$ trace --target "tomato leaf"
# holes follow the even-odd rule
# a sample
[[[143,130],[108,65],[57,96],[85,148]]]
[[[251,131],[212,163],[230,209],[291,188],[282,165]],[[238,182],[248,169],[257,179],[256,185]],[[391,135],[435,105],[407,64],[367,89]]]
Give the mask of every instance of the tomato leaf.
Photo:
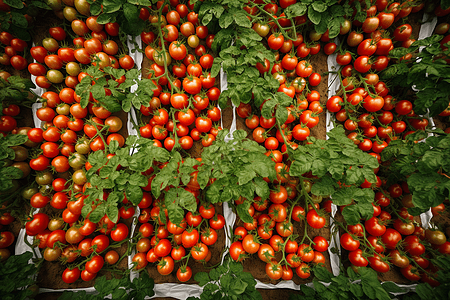
[[[244,11],[239,9],[240,10],[230,11],[233,15],[235,21],[237,25],[246,28],[251,28],[252,24],[245,14]]]
[[[181,189],[177,189],[173,188],[166,192],[165,197],[165,203],[168,213],[169,220],[173,223],[178,225],[181,224],[182,220],[184,216],[184,212],[182,208],[179,206],[180,200],[180,195],[177,191]]]
[[[209,277],[208,273],[204,272],[199,272],[194,275],[195,282],[196,280],[201,287],[202,287],[206,285],[210,281],[210,277]]]
[[[107,207],[106,203],[101,203],[93,210],[89,216],[89,220],[93,222],[94,223],[98,223],[105,215],[106,211],[106,207]]]
[[[112,13],[118,11],[122,8],[123,2],[124,1],[118,0],[104,0],[103,3],[103,13]]]
[[[247,283],[243,281],[239,278],[237,278],[230,287],[230,292],[237,295],[243,294],[246,289],[248,285]]]
[[[307,7],[304,3],[298,2],[294,4],[287,7],[284,12],[288,18],[305,15],[304,14],[307,12]]]
[[[143,191],[142,190],[139,186],[133,185],[131,182],[127,184],[127,186],[125,192],[127,199],[134,205],[138,205],[142,199],[143,195]]]
[[[178,196],[180,199],[180,206],[189,211],[193,212],[197,209],[197,205],[195,197],[189,192],[184,189],[178,189]]]
[[[258,196],[261,197],[262,200],[268,199],[268,198],[270,194],[270,190],[268,185],[266,181],[259,177],[256,177],[253,182],[254,182],[255,187],[255,191]]]
[[[389,293],[400,293],[404,292],[404,289],[400,287],[396,284],[388,281],[383,283],[382,286],[385,291]],[[417,289],[416,290],[417,292]]]
[[[312,8],[318,12],[322,12],[326,11],[328,7],[327,8],[327,4],[320,0],[319,1],[315,1],[311,3]]]
[[[322,15],[311,6],[309,6],[308,9],[308,17],[311,22],[316,25],[319,24],[322,18]]]
[[[333,194],[337,185],[333,179],[329,177],[323,177],[313,184],[312,188],[311,189],[311,193],[317,196],[325,196]]]
[[[18,0],[4,0],[3,2],[8,5],[12,7],[12,8],[21,9],[25,6],[24,5],[22,1]]]
[[[250,215],[248,211],[250,207],[251,203],[251,201],[243,201],[245,202],[236,206],[237,213],[239,217],[243,222],[247,223],[251,223],[253,222],[253,218]]]
[[[137,300],[144,299],[148,296],[151,297],[155,295],[154,288],[154,280],[151,278],[149,276],[146,272],[142,272],[138,277],[134,278],[130,285],[132,290],[131,290],[129,294],[130,298],[137,299]]]
[[[106,209],[106,214],[111,221],[115,223],[117,223],[119,218],[119,212],[118,207],[113,205],[114,204],[108,204],[107,208]]]
[[[331,18],[329,21],[328,27],[329,31],[329,38],[332,39],[338,36],[340,32],[340,28],[342,23],[344,22],[345,18],[341,17],[342,16],[337,17],[336,15],[333,15],[334,18]],[[341,8],[341,6],[336,5],[331,8],[337,7]],[[336,14],[340,13],[341,12],[337,12]]]

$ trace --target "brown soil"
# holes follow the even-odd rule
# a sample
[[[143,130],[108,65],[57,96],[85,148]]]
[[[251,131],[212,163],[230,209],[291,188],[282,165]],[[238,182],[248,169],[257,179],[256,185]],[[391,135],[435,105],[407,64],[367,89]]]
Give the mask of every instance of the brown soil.
[[[310,61],[313,66],[314,72],[321,74],[322,78],[320,84],[312,90],[316,90],[321,94],[320,101],[321,104],[324,108],[328,99],[328,75],[324,74],[328,72],[327,57],[328,57],[322,50],[317,54],[312,56]],[[318,125],[311,129],[311,136],[324,140],[326,139],[326,125],[325,108],[324,111],[320,116]]]
[[[449,117],[445,117],[437,116],[433,118],[433,120],[435,124],[436,128],[442,129],[443,130],[447,129],[450,125],[450,119]]]
[[[224,229],[222,229],[217,231],[218,235],[218,239],[216,243],[207,247],[212,254],[211,260],[204,265],[201,263],[197,262],[192,258],[189,259],[188,266],[190,266],[193,272],[192,278],[185,283],[189,284],[198,283],[193,279],[195,274],[199,272],[209,272],[209,270],[219,264],[220,264],[225,246],[225,240],[226,238]],[[176,276],[176,272],[181,265],[181,264],[176,262],[175,265],[174,270],[171,274],[164,276],[157,271],[156,264],[148,264],[146,269],[150,277],[154,280],[155,284],[164,283],[180,283]],[[215,204],[215,211],[223,215],[223,209],[222,205]]]

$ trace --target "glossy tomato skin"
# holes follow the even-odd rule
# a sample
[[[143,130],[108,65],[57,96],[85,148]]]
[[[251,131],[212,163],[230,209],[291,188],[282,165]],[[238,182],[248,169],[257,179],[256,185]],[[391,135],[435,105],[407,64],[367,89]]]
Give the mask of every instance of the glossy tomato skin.
[[[345,249],[349,251],[354,251],[358,249],[360,245],[360,242],[356,239],[354,239],[349,233],[345,233],[341,236],[340,240],[341,246]]]
[[[356,249],[358,250],[352,251],[350,252],[348,257],[349,257],[350,262],[355,266],[360,267],[365,267],[367,266],[369,262],[362,256],[362,250],[360,249]]]
[[[77,268],[72,269],[66,268],[62,275],[62,278],[65,283],[69,284],[73,283],[79,279],[81,274],[81,271]]]
[[[167,275],[171,273],[173,271],[174,267],[174,262],[172,258],[173,257],[167,256],[162,258],[161,259],[161,260],[157,267],[158,272],[162,275]]]
[[[38,234],[46,229],[49,222],[49,218],[46,214],[42,213],[36,213],[30,221],[26,223],[25,227],[27,231],[27,234],[33,236]]]
[[[314,228],[319,229],[325,226],[326,222],[326,220],[324,217],[319,215],[315,210],[310,210],[307,214],[307,221],[310,226]]]
[[[323,252],[327,251],[329,245],[327,240],[323,237],[322,236],[318,236],[314,238],[313,241],[315,244],[313,247],[316,251]]]
[[[97,273],[100,271],[104,264],[104,260],[102,256],[97,255],[95,256],[94,256],[87,262],[84,269],[91,273]]]
[[[245,251],[242,245],[242,243],[241,241],[237,241],[233,243],[232,243],[230,247],[230,254],[233,260],[236,261],[241,261],[244,257],[246,252]]]

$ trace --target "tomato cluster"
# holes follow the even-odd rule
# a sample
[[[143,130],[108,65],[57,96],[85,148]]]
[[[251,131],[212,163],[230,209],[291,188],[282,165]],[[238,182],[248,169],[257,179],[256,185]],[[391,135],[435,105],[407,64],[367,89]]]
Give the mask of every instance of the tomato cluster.
[[[141,38],[145,45],[145,55],[150,65],[146,76],[157,86],[153,91],[153,96],[148,105],[142,105],[140,111],[140,136],[147,138],[153,138],[158,146],[163,146],[170,151],[179,145],[182,149],[187,150],[191,149],[195,141],[200,141],[204,147],[210,146],[221,128],[216,122],[221,121],[221,110],[215,105],[220,95],[217,79],[211,75],[214,59],[210,49],[215,35],[209,33],[207,27],[199,24],[198,14],[194,12],[192,5],[181,4],[177,1],[171,1],[170,5],[166,5],[162,10],[161,20],[155,15],[151,15],[149,10],[145,7],[140,10],[140,18],[147,21],[152,30],[141,32]],[[154,26],[162,26],[160,31],[156,30]]]
[[[336,95],[329,98],[326,105],[328,111],[335,114],[336,120],[343,123],[348,135],[361,150],[369,152],[381,162],[380,154],[388,145],[393,140],[405,137],[417,130],[425,130],[429,124],[429,119],[417,115],[414,111],[414,101],[402,98],[397,99],[386,83],[380,80],[378,73],[383,70],[391,63],[396,63],[388,58],[389,52],[396,47],[408,48],[415,40],[412,36],[412,29],[411,24],[400,22],[411,13],[420,10],[423,6],[400,5],[399,3],[393,3],[387,6],[387,1],[377,1],[376,5],[367,8],[367,18],[362,24],[355,21],[353,25],[360,26],[366,37],[357,30],[350,31],[347,36],[347,45],[351,48],[345,51],[343,47],[336,57],[337,64],[341,66],[339,73],[341,88]],[[370,183],[366,181],[362,186],[369,187],[373,184],[379,187],[381,183],[378,177],[377,182]],[[400,59],[408,60],[412,58],[412,53]],[[392,39],[388,37],[390,31],[393,35]],[[356,50],[356,56],[350,53]]]
[[[323,229],[327,222],[327,216],[331,211],[331,200],[322,201],[322,196],[309,195],[313,182],[305,179],[301,184],[297,179],[289,178],[281,184],[275,184],[270,193],[269,199],[263,200],[258,196],[254,198],[248,212],[254,221],[246,223],[239,220],[234,231],[234,241],[230,247],[230,256],[237,261],[241,261],[252,254],[257,253],[260,260],[266,263],[266,273],[270,279],[275,280],[292,280],[294,272],[301,278],[306,279],[310,277],[310,264],[325,264],[326,259],[323,253],[328,250],[328,240],[320,235],[315,234],[314,238],[309,236],[308,227],[315,229]],[[302,206],[298,204],[300,194],[305,195],[306,200]],[[238,200],[235,204],[242,204],[244,200]],[[303,189],[296,190],[302,185]],[[322,202],[323,209],[319,206]]]
[[[374,212],[372,217],[355,225],[348,225],[340,238],[340,243],[343,248],[348,251],[348,259],[353,266],[360,267],[370,266],[378,272],[385,273],[390,271],[393,266],[400,268],[401,274],[407,279],[413,281],[421,280],[437,287],[439,283],[436,279],[436,273],[440,267],[432,264],[433,258],[443,254],[447,256],[450,252],[450,245],[445,234],[437,228],[431,227],[425,230],[418,220],[408,213],[407,209],[413,207],[412,198],[406,182],[394,183],[388,187],[384,185],[380,191],[376,192],[374,202]],[[445,205],[443,204],[433,209],[434,214],[445,210]]]
[[[290,97],[296,99],[296,103],[285,108],[276,108],[279,109],[287,109],[288,113],[288,118],[281,127],[276,124],[275,111],[271,118],[267,119],[258,113],[258,108],[252,108],[251,104],[241,103],[237,108],[237,113],[240,117],[245,119],[245,123],[248,128],[253,131],[252,136],[255,141],[265,146],[270,151],[278,151],[286,152],[286,142],[292,149],[296,149],[298,145],[295,141],[300,142],[305,141],[311,132],[310,129],[316,126],[319,122],[319,116],[323,109],[320,103],[320,93],[315,90],[309,90],[307,81],[307,77],[310,85],[317,86],[321,80],[321,76],[317,73],[313,73],[313,67],[307,60],[302,60],[294,65],[294,73],[298,76],[289,83],[287,82],[285,77],[280,81],[279,92],[283,92]],[[280,74],[275,70],[278,68],[283,68],[280,63],[275,63],[271,71],[275,78]],[[268,67],[263,73],[268,72],[271,66],[267,60]],[[297,57],[293,57],[297,62]],[[262,109],[263,103],[259,109]]]
[[[3,53],[0,57],[0,64],[7,66],[11,65],[15,70],[22,70],[27,69],[28,63],[24,56],[27,50],[28,46],[27,42],[19,38],[15,37],[11,34],[5,31],[0,33],[0,42],[2,45]]]
[[[7,149],[15,155],[11,156],[7,155],[1,160],[2,168],[14,167],[22,171],[22,175],[18,178],[12,180],[12,187],[7,190],[2,190],[1,194],[3,197],[0,209],[0,260],[4,262],[11,254],[10,249],[14,246],[15,236],[12,230],[12,223],[17,219],[13,216],[17,216],[15,211],[20,204],[20,191],[25,199],[28,195],[25,190],[20,190],[20,186],[27,183],[31,170],[29,166],[29,153],[36,144],[28,140],[24,144],[13,146],[9,146]],[[3,101],[2,105],[3,107],[0,119],[0,134],[4,137],[16,134],[25,135],[28,128],[22,127],[18,127],[18,121],[21,116],[21,107],[15,104],[8,104],[8,101]],[[5,80],[9,77],[8,75]],[[10,159],[5,158],[10,157]]]
[[[44,260],[51,262],[59,260],[70,264],[62,274],[63,282],[72,283],[80,278],[85,281],[93,280],[106,262],[110,265],[117,266],[120,254],[115,250],[106,251],[113,246],[128,241],[129,227],[124,223],[134,215],[135,209],[126,199],[120,205],[118,221],[113,222],[105,214],[97,224],[80,216],[86,197],[83,193],[88,186],[86,172],[92,167],[86,159],[91,152],[104,150],[112,141],[116,141],[121,148],[126,140],[120,132],[124,123],[91,97],[88,107],[84,108],[80,105],[80,97],[75,92],[76,85],[85,77],[89,75],[81,70],[82,66],[92,65],[102,69],[109,66],[128,70],[134,66],[134,61],[128,54],[115,57],[119,52],[119,44],[108,36],[118,36],[118,23],[98,24],[95,17],[89,17],[84,21],[75,17],[71,22],[73,33],[79,37],[71,39],[72,33],[60,27],[51,27],[49,31],[50,37],[44,39],[41,44],[31,48],[30,53],[36,62],[27,65],[29,72],[36,77],[36,85],[49,90],[41,94],[42,106],[36,110],[36,116],[41,122],[41,128],[24,128],[30,142],[36,147],[29,162],[29,168],[34,171],[35,181],[38,187],[29,187],[22,193],[33,209],[40,209],[37,213],[29,217],[25,225],[27,235],[35,237],[36,244],[43,252]],[[52,89],[54,84],[64,84],[62,88]],[[119,83],[124,82],[124,78],[111,78]],[[99,205],[100,199],[92,201],[93,206]],[[88,33],[90,38],[84,38]],[[108,158],[115,156],[111,153]]]
[[[435,228],[424,229],[417,219],[408,213],[408,209],[413,207],[412,196],[405,181],[387,185],[385,180],[390,162],[383,161],[380,155],[392,140],[401,139],[418,130],[425,130],[429,125],[429,120],[414,113],[414,101],[403,96],[397,99],[395,89],[390,90],[386,83],[379,79],[378,72],[383,71],[389,64],[396,63],[388,58],[389,52],[396,47],[408,48],[414,41],[411,25],[404,22],[406,16],[423,8],[423,5],[416,6],[377,0],[375,5],[367,9],[367,18],[363,23],[353,22],[355,26],[360,27],[364,34],[357,30],[350,31],[346,38],[348,50],[341,49],[336,58],[337,64],[341,66],[338,74],[342,88],[327,101],[327,110],[334,114],[337,121],[343,123],[350,139],[362,150],[377,158],[382,167],[375,169],[377,182],[363,182],[361,188],[373,188],[376,193],[372,204],[374,209],[373,216],[355,225],[348,225],[343,229],[340,241],[341,245],[348,253],[348,259],[353,266],[358,267],[370,266],[378,272],[385,273],[392,270],[392,265],[398,267],[405,278],[414,281],[421,280],[435,286],[440,284],[435,280],[438,267],[430,263],[434,257],[448,253],[448,244],[445,234]],[[407,54],[399,60],[409,60],[413,58],[413,54]],[[444,33],[445,25],[437,31]]]
[[[225,220],[222,214],[218,213],[213,205],[200,205],[197,212],[187,212],[179,225],[172,223],[168,218],[167,209],[162,205],[161,201],[157,200],[152,202],[150,194],[144,192],[144,197],[149,198],[145,207],[141,207],[141,212],[138,220],[140,224],[138,230],[140,239],[137,242],[136,247],[137,253],[133,256],[132,261],[137,263],[135,269],[141,269],[147,266],[148,263],[156,264],[156,268],[159,274],[164,275],[170,275],[175,268],[175,264],[180,263],[176,273],[177,279],[182,282],[189,281],[193,274],[192,268],[187,264],[191,256],[196,262],[203,263],[208,263],[213,255],[218,255],[219,251],[215,253],[207,247],[212,247],[217,242],[219,233],[225,225]],[[194,189],[193,192],[197,198],[200,194],[199,189]]]

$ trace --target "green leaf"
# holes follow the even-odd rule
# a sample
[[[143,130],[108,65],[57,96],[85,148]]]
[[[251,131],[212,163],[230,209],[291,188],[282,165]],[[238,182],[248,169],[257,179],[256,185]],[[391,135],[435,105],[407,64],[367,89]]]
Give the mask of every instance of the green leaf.
[[[315,277],[319,280],[325,282],[331,282],[332,277],[333,279],[333,274],[332,274],[324,267],[318,265],[316,266],[313,269]]]
[[[90,11],[91,15],[95,16],[99,15],[102,11],[102,5],[98,2],[94,2],[90,4]]]
[[[321,13],[322,12],[326,11],[327,10],[327,6],[324,2],[319,0],[320,1],[313,1],[311,5],[314,10]]]
[[[106,214],[111,221],[115,223],[117,223],[119,218],[119,210],[117,206],[118,205],[108,205],[106,209]]]
[[[232,23],[234,20],[234,16],[227,12],[222,15],[219,21],[219,25],[220,27],[225,29],[229,27]]]
[[[280,107],[276,110],[275,117],[276,115],[276,119],[280,124],[284,124],[286,121],[288,117],[288,110],[284,107]]]
[[[166,195],[165,203],[168,211],[168,216],[170,221],[175,224],[177,225],[181,224],[182,220],[184,216],[184,212],[182,208],[176,204],[176,200],[175,202],[173,198],[171,198]]]
[[[311,191],[313,195],[320,196],[327,196],[333,194],[335,190],[335,185],[336,187],[335,181],[331,178],[327,176],[328,177],[323,177],[313,184]]]
[[[309,172],[310,171],[312,167],[312,163],[310,161],[306,161],[306,156],[304,161],[302,161],[296,160],[292,163],[290,168],[289,173],[292,176],[301,176],[305,173]]]
[[[332,39],[338,36],[340,32],[341,23],[345,20],[343,17],[339,17],[341,18],[334,18],[330,19],[328,27],[329,31],[329,38]],[[338,6],[336,7],[340,7],[342,6]],[[333,7],[335,7],[334,5]]]
[[[123,4],[123,12],[125,17],[128,21],[129,22],[134,22],[138,21],[139,17],[139,7],[135,5],[127,3]]]
[[[142,199],[143,195],[143,191],[142,190],[139,186],[133,185],[130,183],[128,183],[126,188],[125,191],[126,196],[129,201],[134,205],[138,205]]]
[[[97,223],[105,216],[106,210],[106,204],[104,203],[102,203],[96,207],[91,213],[89,217],[89,220],[95,223]]]
[[[246,289],[248,285],[247,283],[243,281],[239,278],[237,278],[233,283],[230,288],[231,288],[231,290],[235,295],[239,295],[243,294]]]
[[[448,9],[450,6],[450,0],[441,0],[440,5],[441,3],[441,8],[444,10]]]
[[[244,13],[243,11],[239,11],[234,15],[234,19],[237,25],[243,27],[247,28],[251,28],[252,24],[251,22]]]
[[[198,282],[199,286],[201,286],[201,287],[207,284],[210,280],[208,273],[204,272],[199,272],[194,275],[194,280]]]
[[[256,175],[255,171],[254,171],[250,169],[243,169],[237,172],[238,181],[239,185],[243,185],[247,183],[253,179]]]
[[[250,223],[253,222],[253,218],[250,215],[248,211],[250,207],[251,203],[250,201],[244,201],[244,203],[237,205],[236,209],[239,217],[242,221],[246,223]]]
[[[107,13],[100,13],[102,14],[98,15],[97,22],[98,24],[102,24],[102,25],[106,24],[110,22],[112,18],[112,15],[111,15]]]
[[[359,284],[350,284],[350,290],[356,297],[361,298],[363,297],[364,293],[362,289],[362,286]]]
[[[387,292],[390,293],[400,293],[404,292],[404,289],[400,287],[396,284],[393,282],[391,282],[387,281],[382,284],[383,289]]]
[[[178,189],[180,200],[180,206],[189,211],[194,212],[197,208],[197,203],[195,198],[192,193],[189,192],[183,189]]]
[[[25,6],[24,5],[22,1],[20,0],[4,0],[3,2],[8,5],[12,7],[12,8],[21,9]]]
[[[24,15],[21,13],[16,12],[12,11],[11,14],[12,20],[12,24],[20,28],[27,28],[28,26],[28,22]]]
[[[312,6],[309,6],[308,9],[308,17],[311,22],[316,25],[319,24],[322,18],[322,16],[319,11],[318,13],[316,10],[314,10]]]
[[[270,194],[270,190],[267,182],[265,181],[260,177],[255,177],[253,181],[254,181],[255,187],[255,191],[258,196],[262,198],[262,200],[268,199],[268,198]]]
[[[52,10],[50,6],[49,6],[45,3],[38,0],[37,1],[33,1],[31,2],[32,6],[43,9],[48,10]]]
[[[305,14],[307,10],[307,6],[304,4],[300,2],[298,2],[294,4],[289,6],[285,9],[285,13],[288,18],[294,17],[301,16]]]
[[[332,16],[334,17],[345,16],[345,11],[342,5],[334,5],[330,7],[330,11]]]
[[[104,0],[103,3],[103,12],[108,14],[119,11],[122,7],[122,3],[123,4],[121,0]]]

